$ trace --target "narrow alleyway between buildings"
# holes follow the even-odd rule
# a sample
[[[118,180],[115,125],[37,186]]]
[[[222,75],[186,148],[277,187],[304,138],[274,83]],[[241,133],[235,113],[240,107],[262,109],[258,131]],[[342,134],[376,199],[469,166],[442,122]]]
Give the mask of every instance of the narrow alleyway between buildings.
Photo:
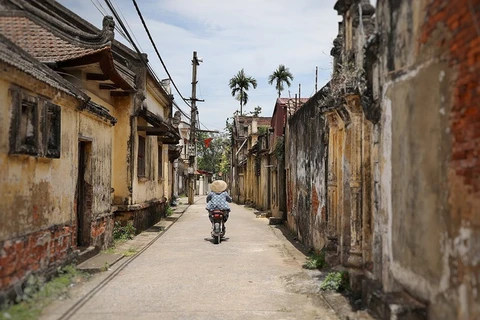
[[[348,301],[341,295],[334,293],[321,294],[320,283],[326,272],[301,268],[307,256],[290,241],[281,227],[268,225],[268,220],[256,215],[252,209],[232,204],[232,213],[228,222],[226,239],[219,245],[213,244],[210,234],[210,227],[206,211],[204,197],[197,197],[194,205],[188,207],[180,217],[159,237],[155,238],[135,255],[130,257],[125,257],[110,267],[108,271],[95,274],[89,282],[73,289],[68,299],[54,302],[44,310],[41,319],[206,319],[312,319],[335,320],[345,318],[351,311]]]

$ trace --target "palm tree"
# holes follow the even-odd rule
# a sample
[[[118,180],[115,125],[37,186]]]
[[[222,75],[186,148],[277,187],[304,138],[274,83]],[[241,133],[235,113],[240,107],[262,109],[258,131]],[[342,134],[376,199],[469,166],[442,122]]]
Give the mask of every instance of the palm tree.
[[[257,86],[257,82],[256,79],[250,76],[245,75],[244,69],[240,70],[234,77],[230,79],[229,84],[230,89],[232,90],[231,94],[236,97],[236,99],[240,101],[240,116],[242,115],[242,111],[243,107],[248,101],[248,94],[247,92],[252,84],[254,90]]]
[[[291,82],[294,78],[292,74],[289,70],[289,68],[286,68],[284,64],[280,64],[278,68],[270,75],[268,80],[268,84],[272,85],[275,81],[275,87],[278,92],[278,96],[280,99],[281,93],[284,89],[284,83],[288,85],[289,88],[291,86]]]

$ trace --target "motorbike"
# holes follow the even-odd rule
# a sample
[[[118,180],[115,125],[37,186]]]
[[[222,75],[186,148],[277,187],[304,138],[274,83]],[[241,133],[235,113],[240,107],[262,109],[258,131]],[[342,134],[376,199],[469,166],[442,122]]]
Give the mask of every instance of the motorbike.
[[[214,240],[214,244],[220,244],[222,239],[223,238],[225,234],[224,211],[220,210],[214,210],[209,213],[211,214],[210,215],[212,220],[212,229],[211,236],[212,236]]]

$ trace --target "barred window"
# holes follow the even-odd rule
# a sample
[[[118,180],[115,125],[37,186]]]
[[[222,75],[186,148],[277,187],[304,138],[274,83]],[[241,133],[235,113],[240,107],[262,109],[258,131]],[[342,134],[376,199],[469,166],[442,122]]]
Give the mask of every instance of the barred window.
[[[138,158],[137,175],[141,177],[145,177],[145,156],[146,142],[144,137],[140,136],[138,138]]]
[[[47,107],[45,124],[46,128],[46,153],[47,157],[56,158],[60,158],[60,151],[61,143],[60,145],[61,130],[60,107],[56,105],[49,103]]]
[[[16,153],[22,153],[36,155],[38,152],[37,144],[38,146],[38,138],[39,134],[38,129],[38,102],[36,98],[30,97],[23,97],[20,103],[19,118],[19,125],[17,128],[17,141],[15,149]]]
[[[160,145],[158,145],[158,180],[162,179],[163,175],[163,167],[162,158],[163,160],[162,146]]]
[[[51,103],[40,97],[28,94],[17,86],[10,90],[12,97],[12,115],[10,145],[10,154],[25,154],[39,157],[60,158],[60,153],[61,129],[60,130],[61,119],[60,117],[61,111],[60,107]]]

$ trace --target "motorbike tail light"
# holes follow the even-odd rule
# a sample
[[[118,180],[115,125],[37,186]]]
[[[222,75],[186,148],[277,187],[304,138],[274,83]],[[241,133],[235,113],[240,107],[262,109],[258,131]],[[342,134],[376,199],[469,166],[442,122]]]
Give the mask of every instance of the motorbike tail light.
[[[215,219],[220,219],[224,216],[221,214],[214,214],[213,217]]]

